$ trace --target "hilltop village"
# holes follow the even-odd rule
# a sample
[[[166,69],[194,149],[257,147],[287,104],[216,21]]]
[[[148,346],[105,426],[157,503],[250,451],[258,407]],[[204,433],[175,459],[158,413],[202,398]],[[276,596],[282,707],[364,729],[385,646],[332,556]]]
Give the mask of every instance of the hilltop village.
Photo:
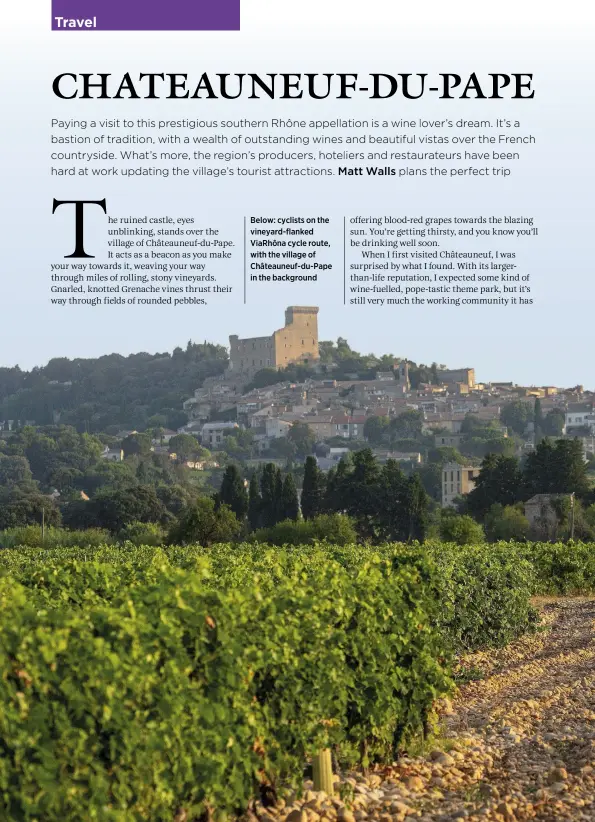
[[[230,366],[222,376],[207,379],[183,404],[190,421],[179,430],[198,436],[207,448],[218,451],[230,437],[250,443],[249,468],[274,459],[282,466],[294,453],[291,442],[297,429],[314,448],[321,470],[328,470],[350,451],[369,444],[380,463],[392,458],[406,467],[423,465],[432,449],[448,449],[467,458],[464,465],[442,464],[441,503],[449,506],[457,496],[470,490],[482,458],[489,452],[520,456],[530,453],[539,437],[571,437],[580,441],[585,460],[590,460],[595,452],[595,394],[581,387],[520,386],[510,382],[478,382],[473,366],[450,369],[435,365],[420,375],[406,359],[395,359],[365,380],[356,371],[341,380],[326,377],[336,363],[322,356],[323,343],[318,340],[318,307],[294,306],[286,308],[284,327],[267,336],[246,339],[230,336]],[[292,365],[300,379],[283,378]],[[456,470],[460,480],[450,483],[450,472]]]

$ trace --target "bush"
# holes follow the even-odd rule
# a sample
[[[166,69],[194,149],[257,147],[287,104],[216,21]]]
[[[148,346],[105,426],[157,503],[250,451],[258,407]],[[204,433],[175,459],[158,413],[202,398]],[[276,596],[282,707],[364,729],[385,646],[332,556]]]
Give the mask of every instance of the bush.
[[[442,544],[430,549],[436,568],[437,595],[440,606],[439,625],[454,647],[460,651],[504,645],[532,627],[536,621],[536,614],[529,601],[535,589],[535,573],[530,562],[505,543],[498,545],[449,546]]]
[[[42,530],[40,526],[31,525],[22,527],[7,529],[0,532],[0,548],[34,547],[51,549],[61,547],[82,547],[106,545],[112,543],[113,539],[109,532],[98,528],[92,528],[82,531],[51,527],[46,528],[44,537],[42,539]]]
[[[486,531],[488,536],[491,541],[521,541],[526,539],[529,533],[530,527],[529,521],[518,507],[510,505],[506,507],[496,503],[489,510],[486,516]]]
[[[474,520],[469,515],[459,515],[449,512],[443,511],[440,521],[439,530],[440,537],[443,541],[455,543],[461,545],[470,545],[476,543],[485,541],[485,535],[482,526]]]
[[[533,567],[535,576],[534,594],[553,595],[585,594],[595,592],[595,544],[582,542],[550,543],[536,542],[518,546],[518,551]]]
[[[118,537],[121,542],[129,542],[136,546],[160,546],[164,544],[166,539],[166,532],[163,527],[155,523],[132,522],[125,526],[119,533]]]
[[[357,534],[353,520],[348,516],[340,514],[330,514],[326,515],[319,515],[311,519],[298,521],[286,520],[272,527],[258,530],[252,534],[250,541],[280,546],[287,545],[295,546],[304,545],[312,545],[318,541],[341,545],[355,544],[357,540]]]
[[[227,541],[238,537],[242,529],[242,525],[228,506],[223,504],[218,506],[212,498],[203,497],[198,499],[191,505],[184,509],[170,530],[168,541],[173,544],[188,544],[197,543],[206,547],[214,543]]]

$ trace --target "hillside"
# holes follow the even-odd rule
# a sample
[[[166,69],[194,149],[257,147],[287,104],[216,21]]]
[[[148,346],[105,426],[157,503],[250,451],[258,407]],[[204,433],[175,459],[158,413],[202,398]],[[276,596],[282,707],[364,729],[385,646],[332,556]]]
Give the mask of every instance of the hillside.
[[[186,349],[177,348],[172,352],[150,354],[143,352],[126,356],[112,354],[93,359],[52,358],[45,366],[23,371],[18,366],[0,369],[0,420],[16,420],[42,425],[62,424],[75,426],[79,432],[98,433],[115,433],[125,428],[145,429],[156,425],[176,429],[188,421],[181,405],[208,377],[221,375],[228,365],[227,348],[206,342],[199,344],[188,342]],[[373,378],[377,370],[391,370],[395,355],[362,354],[353,350],[345,339],[339,338],[336,343],[329,341],[320,343],[321,354],[319,374],[303,366],[292,366],[278,371],[266,368],[257,373],[250,388],[269,385],[288,380],[302,380],[309,376],[327,377],[346,379],[355,375],[362,379]],[[418,365],[410,361],[410,377],[413,388],[423,381],[437,382],[437,366]]]
[[[176,429],[187,421],[181,405],[207,377],[221,374],[227,366],[227,352],[224,347],[208,343],[197,344],[189,342],[185,350],[177,348],[171,353],[139,353],[127,356],[112,354],[93,359],[52,359],[43,367],[35,368],[28,372],[18,368],[0,368],[0,420],[34,421],[38,426],[58,423],[75,426],[79,431],[115,433],[123,428],[144,428],[148,425],[160,425]]]

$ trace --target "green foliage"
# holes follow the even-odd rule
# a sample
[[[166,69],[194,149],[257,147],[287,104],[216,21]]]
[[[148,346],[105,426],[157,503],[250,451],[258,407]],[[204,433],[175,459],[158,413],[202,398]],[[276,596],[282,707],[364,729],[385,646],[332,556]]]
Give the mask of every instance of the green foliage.
[[[388,433],[389,418],[385,416],[371,416],[366,419],[363,431],[365,439],[373,445],[380,445],[386,441]]]
[[[132,433],[123,439],[121,445],[125,457],[146,455],[150,453],[152,444],[150,435],[143,433]]]
[[[316,441],[316,436],[306,422],[294,421],[287,432],[287,439],[295,448],[297,456],[303,459],[312,452],[313,447]]]
[[[587,467],[584,461],[581,442],[577,439],[559,439],[554,441],[546,439],[539,442],[534,452],[530,453],[527,458],[524,473],[525,492],[527,497],[536,494],[564,494],[575,493],[579,496],[588,496],[590,487],[587,476]]]
[[[41,524],[44,517],[47,525],[59,525],[61,520],[60,512],[54,500],[40,493],[35,487],[31,488],[23,486],[10,486],[0,487],[0,530],[29,525]]]
[[[249,485],[248,502],[248,522],[253,531],[260,527],[260,514],[262,503],[259,484],[256,474],[254,474],[251,478]]]
[[[304,465],[304,475],[301,499],[301,508],[304,519],[310,519],[322,513],[324,506],[324,497],[326,481],[323,473],[319,468],[315,457],[307,456]]]
[[[298,521],[288,520],[281,522],[270,528],[257,530],[250,538],[255,542],[281,546],[288,546],[312,545],[318,542],[327,542],[338,545],[351,545],[356,542],[357,534],[353,522],[348,516],[340,514],[323,514],[307,520]]]
[[[118,533],[130,522],[164,522],[167,518],[167,513],[152,486],[139,486],[114,490],[105,489],[100,491],[90,500],[78,500],[70,503],[65,507],[63,515],[64,524],[72,528],[98,527],[107,529],[113,533]]]
[[[280,507],[279,516],[281,521],[288,520],[297,521],[300,514],[298,495],[293,475],[290,473],[284,477],[280,501]]]
[[[483,647],[504,645],[535,624],[536,616],[530,604],[530,597],[535,589],[534,571],[530,562],[507,544],[497,545],[458,545],[439,544],[428,546],[437,567],[436,579],[440,606],[439,625],[454,647],[460,650],[471,650]]]
[[[135,521],[127,524],[118,534],[118,539],[122,542],[129,542],[136,546],[160,546],[164,544],[166,539],[166,531],[162,526],[156,523]]]
[[[351,454],[340,461],[336,469],[331,469],[327,475],[325,505],[326,511],[344,513],[351,517],[356,524],[359,539],[376,543],[391,540],[423,539],[425,534],[428,500],[422,481],[417,473],[407,477],[394,460],[389,460],[381,468],[369,448]]]
[[[473,488],[466,498],[466,508],[476,517],[482,519],[494,504],[502,506],[510,506],[515,504],[522,495],[523,483],[523,478],[517,458],[493,454],[490,454],[483,459],[480,471]]]
[[[477,542],[482,542],[486,540],[482,526],[469,516],[456,514],[453,510],[444,509],[441,513],[439,528],[440,539],[446,542],[451,542],[460,545],[470,545]]]
[[[219,500],[230,508],[236,516],[240,522],[243,522],[248,511],[248,495],[245,487],[243,478],[237,466],[230,464],[225,470],[222,481],[219,494]]]
[[[530,525],[522,510],[518,506],[495,504],[489,510],[486,516],[485,527],[487,536],[490,541],[523,541],[529,536]]]
[[[595,542],[586,543],[574,541],[566,543],[533,542],[518,546],[518,551],[533,567],[535,575],[534,593],[548,595],[591,594],[595,592]]]
[[[195,460],[199,458],[204,458],[209,456],[209,451],[203,447],[196,437],[188,434],[178,434],[170,438],[168,445],[168,450],[170,454],[175,454],[178,462],[185,462],[189,460]]]
[[[530,422],[534,422],[534,408],[530,402],[516,400],[503,406],[500,415],[500,419],[503,424],[520,436],[525,434],[527,427]]]
[[[557,438],[561,436],[565,425],[565,413],[560,409],[551,409],[545,416],[543,419],[543,432],[545,436]]]
[[[0,532],[0,548],[33,547],[39,548],[54,549],[61,547],[97,547],[103,545],[108,545],[113,542],[113,538],[108,531],[92,528],[80,531],[74,531],[51,526],[46,528],[44,534],[41,527],[35,525],[7,529]]]
[[[0,726],[2,792],[0,806],[2,818],[70,822],[91,818],[132,822],[141,819],[170,822],[178,813],[193,819],[213,808],[232,817],[245,810],[259,782],[297,787],[307,755],[332,746],[346,764],[391,761],[402,746],[422,731],[434,700],[449,690],[448,653],[432,620],[434,605],[427,562],[420,556],[401,563],[371,555],[353,571],[324,551],[313,550],[306,558],[257,548],[238,553],[223,546],[206,561],[196,549],[172,549],[170,555],[139,548],[138,555],[105,548],[96,559],[37,562],[34,572],[16,564],[11,569],[19,581],[7,574],[0,575],[0,699],[4,709]]]
[[[30,483],[33,477],[28,460],[25,456],[12,456],[0,454],[0,486],[13,485],[20,485],[24,483]]]
[[[203,546],[208,546],[214,543],[228,541],[238,537],[241,531],[241,524],[228,506],[223,504],[217,505],[213,499],[207,498],[199,498],[193,504],[183,511],[169,532],[169,543],[184,544],[196,543]]]
[[[161,424],[175,430],[187,422],[187,415],[180,411],[182,404],[207,377],[221,374],[227,366],[227,351],[220,345],[189,343],[185,350],[178,348],[172,353],[138,353],[126,357],[114,354],[94,359],[53,359],[45,366],[28,372],[15,368],[0,368],[0,419],[34,420],[37,425],[52,425],[56,413],[65,424],[74,426],[80,431],[104,431],[110,428],[116,433],[123,428],[141,430],[147,425]]]

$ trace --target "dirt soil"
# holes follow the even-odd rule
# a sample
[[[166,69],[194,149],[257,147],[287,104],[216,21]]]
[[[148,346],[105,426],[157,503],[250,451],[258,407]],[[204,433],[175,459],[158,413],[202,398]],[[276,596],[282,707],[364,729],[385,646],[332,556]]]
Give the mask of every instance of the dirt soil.
[[[532,819],[553,822],[560,820],[595,820],[595,599],[575,597],[538,601],[542,619],[539,632],[525,636],[503,649],[470,655],[462,661],[467,676],[474,679],[461,686],[452,702],[445,701],[441,718],[444,731],[435,748],[424,751],[424,756],[404,758],[390,767],[368,775],[352,773],[341,776],[341,799],[314,792],[310,783],[305,797],[282,809],[260,809],[259,816],[263,822],[286,819],[290,822],[318,822],[326,819],[347,822],[378,820],[382,822],[454,822],[459,819],[468,822],[510,822]]]

